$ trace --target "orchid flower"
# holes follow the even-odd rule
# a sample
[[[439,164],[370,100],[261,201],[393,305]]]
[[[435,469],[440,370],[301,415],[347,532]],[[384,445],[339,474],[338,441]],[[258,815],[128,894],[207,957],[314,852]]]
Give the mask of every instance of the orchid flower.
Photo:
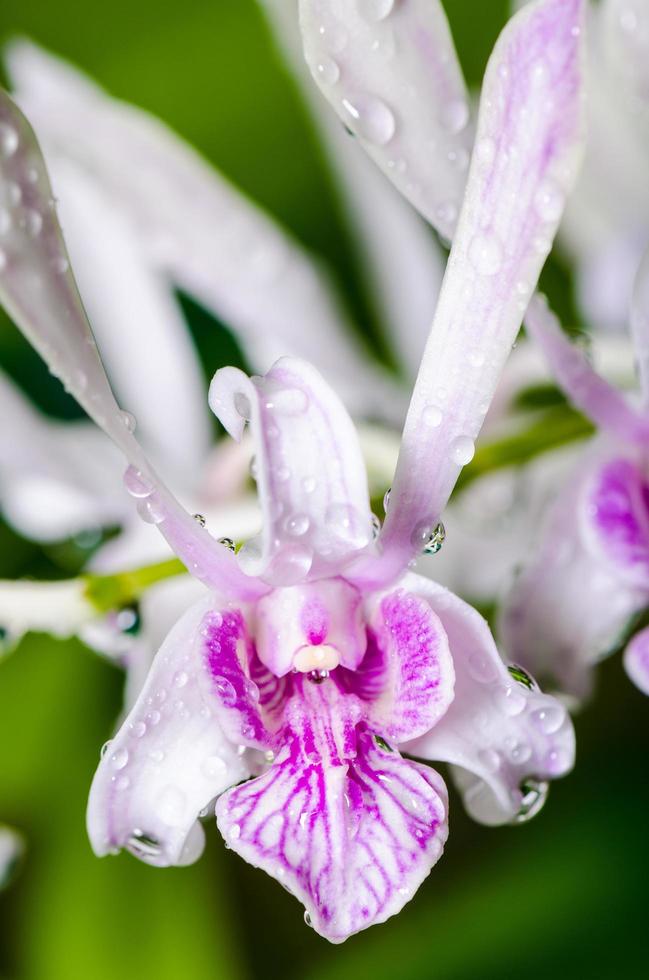
[[[129,460],[125,482],[143,518],[156,525],[191,573],[211,591],[182,616],[163,642],[138,702],[102,757],[91,791],[88,812],[89,836],[98,855],[124,847],[154,865],[184,864],[197,858],[204,842],[199,817],[214,807],[219,828],[232,849],[282,882],[305,906],[308,922],[334,943],[399,911],[440,857],[447,834],[447,798],[443,781],[423,760],[450,762],[470,813],[488,824],[526,819],[543,802],[546,781],[571,769],[575,734],[564,709],[518,668],[507,669],[480,614],[446,590],[408,570],[413,558],[439,544],[438,518],[473,445],[561,216],[561,208],[545,208],[548,190],[563,201],[575,176],[581,143],[580,0],[541,0],[512,21],[497,43],[485,76],[474,157],[438,306],[408,414],[385,525],[375,538],[363,464],[353,424],[338,398],[312,366],[292,357],[281,358],[262,376],[250,378],[232,367],[218,370],[210,387],[209,404],[233,439],[241,439],[248,420],[256,446],[256,475],[264,522],[262,533],[236,554],[220,544],[182,509],[153,469],[114,399],[77,293],[53,207],[45,168],[29,124],[7,96],[0,102],[4,181],[20,186],[23,203],[12,210],[0,282],[4,304],[28,338]]]
[[[649,416],[647,409],[649,374],[649,259],[643,260],[636,282],[631,320],[641,384],[641,397],[635,403],[597,374],[581,350],[573,346],[546,305],[540,300],[531,305],[525,323],[544,349],[557,380],[572,402],[591,419],[599,432],[559,494],[541,527],[541,542],[512,587],[502,609],[501,634],[506,651],[541,676],[550,677],[564,691],[580,699],[590,693],[592,665],[620,644],[632,619],[649,607],[648,524],[649,489],[648,474]],[[641,690],[649,694],[649,630],[640,630],[627,645],[624,660],[628,674]]]

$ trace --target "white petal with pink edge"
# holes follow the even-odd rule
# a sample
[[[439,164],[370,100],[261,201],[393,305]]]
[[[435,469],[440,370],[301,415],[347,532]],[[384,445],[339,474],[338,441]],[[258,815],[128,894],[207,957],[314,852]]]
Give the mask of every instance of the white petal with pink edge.
[[[226,607],[211,596],[198,602],[180,619],[161,646],[139,698],[117,734],[105,747],[90,793],[87,820],[89,834],[94,851],[101,855],[126,847],[142,860],[161,866],[185,863],[198,857],[194,846],[203,833],[197,823],[200,814],[221,791],[250,775],[249,748],[264,747],[268,736],[261,717],[258,688],[247,674],[248,639],[241,610]]]
[[[468,812],[479,822],[495,825],[523,819],[535,812],[545,795],[547,781],[562,776],[573,767],[575,752],[575,731],[564,707],[553,697],[543,694],[527,675],[513,668],[509,671],[499,654],[487,623],[473,608],[451,593],[427,579],[409,575],[404,581],[404,587],[426,599],[441,621],[447,635],[456,674],[454,699],[448,710],[428,733],[408,744],[407,751],[416,757],[449,763],[458,768],[457,777]]]
[[[559,223],[580,160],[583,141],[583,103],[580,30],[583,0],[542,0],[523,9],[505,29],[494,50],[485,77],[474,153],[461,215],[431,332],[410,406],[388,512],[381,539],[384,558],[372,568],[360,562],[357,580],[368,584],[395,579],[420,547],[422,529],[434,527],[462,468],[473,456],[474,444]]]
[[[624,667],[629,677],[642,693],[649,696],[649,628],[645,628],[635,635],[626,648],[624,655]]]

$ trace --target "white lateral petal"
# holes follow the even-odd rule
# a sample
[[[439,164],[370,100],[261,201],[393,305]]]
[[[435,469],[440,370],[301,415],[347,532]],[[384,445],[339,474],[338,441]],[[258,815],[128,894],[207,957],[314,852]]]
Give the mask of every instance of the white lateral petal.
[[[175,500],[154,473],[132,431],[132,419],[118,407],[109,384],[70,267],[67,252],[56,215],[49,181],[39,144],[27,120],[6,93],[0,92],[0,191],[7,204],[4,214],[5,229],[0,250],[0,299],[21,330],[94,421],[108,434],[131,464],[126,484],[133,496],[141,499],[140,512],[144,519],[156,524],[173,548],[194,575],[213,588],[229,588],[231,594],[247,598],[263,593],[263,587],[241,574],[233,555],[210,537]]]
[[[447,238],[452,238],[459,213],[471,145],[470,112],[467,93],[442,5],[436,0],[402,0],[398,3],[360,5],[343,0],[300,0],[300,20],[306,59],[316,82],[346,126],[354,133],[375,162],[424,216]]]
[[[276,31],[302,90],[323,141],[325,152],[337,179],[337,188],[350,219],[350,228],[367,281],[368,291],[383,322],[389,329],[389,339],[409,374],[414,377],[417,371],[438,297],[443,273],[442,251],[427,225],[386,176],[381,173],[362,147],[345,130],[338,118],[316,89],[304,60],[298,22],[298,0],[261,0]],[[468,153],[462,153],[456,159],[458,167],[469,160]]]
[[[108,371],[120,399],[137,419],[138,435],[165,475],[194,484],[211,442],[206,385],[188,328],[170,286],[145,256],[131,224],[99,186],[80,168],[54,155],[52,162],[52,179],[77,281]]]
[[[62,637],[73,636],[86,624],[97,617],[97,611],[86,597],[86,582],[81,578],[68,580],[48,582],[22,581],[0,581],[0,626],[8,632],[11,637],[18,637],[29,631],[45,632]]]
[[[201,630],[208,616],[220,615],[214,596],[196,603],[172,629],[156,656],[147,681],[131,713],[113,740],[106,746],[91,789],[87,818],[88,831],[94,851],[100,856],[125,846],[145,862],[160,865],[186,863],[186,846],[196,834],[196,823],[200,813],[220,792],[249,775],[247,759],[224,734],[221,702],[213,693],[203,650],[206,639]]]
[[[87,168],[130,220],[151,262],[236,331],[252,366],[263,372],[276,358],[289,353],[315,362],[340,393],[351,411],[401,421],[403,406],[400,389],[380,368],[367,365],[367,353],[356,343],[332,284],[304,249],[163,124],[147,113],[110,98],[74,68],[25,41],[10,46],[7,59],[19,101],[54,152],[70,156]]]
[[[506,27],[495,48],[485,75],[476,142],[465,199],[439,302],[407,418],[388,514],[381,539],[384,549],[382,564],[359,570],[359,582],[395,578],[418,549],[425,531],[435,526],[463,466],[471,460],[477,436],[563,212],[566,197],[576,173],[582,145],[581,0],[541,0],[522,10]]]

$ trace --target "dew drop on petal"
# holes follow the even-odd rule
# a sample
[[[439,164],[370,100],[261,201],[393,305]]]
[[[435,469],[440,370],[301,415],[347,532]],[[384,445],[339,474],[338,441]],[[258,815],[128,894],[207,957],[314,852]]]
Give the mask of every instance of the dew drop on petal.
[[[451,100],[443,109],[441,120],[442,124],[446,130],[453,134],[458,134],[466,127],[469,121],[469,108],[467,104],[464,100]]]
[[[121,748],[116,751],[111,758],[111,763],[114,769],[119,770],[123,769],[127,765],[129,758],[129,753],[127,749]]]
[[[563,192],[557,183],[549,179],[542,182],[536,194],[534,200],[534,204],[538,214],[543,221],[553,222],[559,219],[562,215],[565,204],[565,197]]]
[[[301,537],[309,530],[310,524],[310,520],[308,516],[304,514],[294,514],[287,518],[284,524],[284,526],[286,533],[293,537]]]
[[[19,138],[15,129],[7,123],[0,122],[0,156],[6,159],[12,156],[17,150],[19,143]]]
[[[468,254],[469,261],[480,275],[494,276],[501,270],[503,262],[503,252],[500,243],[493,235],[483,234],[476,234],[469,245]]]
[[[383,20],[389,16],[393,9],[394,5],[394,0],[357,0],[357,5],[360,13],[368,22],[374,22]]]
[[[122,410],[120,412],[120,416],[124,425],[129,432],[134,432],[136,428],[137,423],[134,415],[128,411]]]
[[[213,681],[216,692],[223,704],[227,706],[232,706],[236,703],[237,697],[235,689],[229,680],[218,675]]]
[[[343,99],[343,107],[355,132],[370,142],[381,146],[387,144],[394,136],[396,125],[394,114],[390,108],[380,99],[376,97],[359,93]]]
[[[566,718],[566,711],[564,707],[558,704],[549,704],[532,712],[531,718],[533,723],[539,730],[545,734],[553,734],[559,730],[563,724]]]
[[[153,491],[153,485],[142,473],[133,466],[129,466],[124,475],[124,483],[129,494],[136,498],[145,498],[151,495]]]
[[[522,713],[525,708],[526,700],[523,694],[518,690],[511,686],[504,686],[497,689],[494,693],[494,699],[497,706],[505,715],[513,717]]]
[[[335,85],[340,76],[340,69],[336,61],[330,58],[325,57],[318,62],[316,69],[318,75],[326,85]]]
[[[458,436],[451,444],[451,451],[454,462],[459,465],[463,466],[471,462],[475,453],[475,445],[472,439],[467,436]]]
[[[427,406],[423,409],[422,416],[422,420],[425,425],[431,428],[437,428],[441,425],[443,418],[443,410],[436,405],[432,404]]]

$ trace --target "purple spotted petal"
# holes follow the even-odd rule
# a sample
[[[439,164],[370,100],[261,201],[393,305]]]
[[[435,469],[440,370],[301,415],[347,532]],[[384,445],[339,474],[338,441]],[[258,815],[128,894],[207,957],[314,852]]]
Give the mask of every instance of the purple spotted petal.
[[[530,679],[517,680],[501,660],[487,623],[473,608],[435,583],[417,576],[408,576],[404,584],[407,589],[424,597],[439,617],[447,634],[456,674],[455,697],[447,712],[430,732],[406,746],[409,754],[436,761],[444,761],[458,768],[455,777],[462,790],[466,808],[475,819],[486,824],[499,824],[523,819],[543,801],[546,781],[564,775],[574,764],[575,744],[573,727],[564,707],[554,698],[543,694]]]
[[[571,401],[601,429],[626,442],[646,444],[649,439],[649,418],[632,407],[621,392],[602,378],[591,365],[584,351],[571,343],[543,297],[537,296],[532,300],[525,319],[526,327],[530,333],[541,345],[555,379]]]
[[[499,634],[506,657],[530,670],[537,677],[580,699],[590,694],[593,664],[617,645],[630,619],[648,604],[647,587],[640,584],[647,574],[641,552],[634,552],[640,560],[637,565],[624,566],[612,559],[614,554],[627,554],[633,537],[624,537],[635,525],[628,510],[629,501],[624,484],[609,486],[610,494],[599,493],[599,501],[604,508],[598,518],[593,491],[602,487],[602,475],[615,459],[611,445],[603,441],[597,442],[587,456],[581,458],[575,471],[558,494],[539,530],[539,541],[504,599],[500,615]],[[594,521],[601,520],[611,536],[595,525]],[[613,466],[613,472],[618,471],[619,459]]]
[[[260,538],[247,544],[240,557],[244,571],[274,585],[293,585],[310,576],[335,575],[342,566],[370,544],[372,533],[366,474],[355,429],[341,402],[313,367],[301,361],[284,357],[263,377],[249,378],[237,369],[227,368],[217,371],[210,389],[210,406],[233,438],[241,439],[246,418],[250,418],[256,446],[255,472],[265,525]]]
[[[369,731],[359,724],[362,709],[357,697],[341,694],[332,678],[319,685],[304,681],[300,692],[289,703],[286,715],[286,746],[267,773],[220,796],[216,808],[218,826],[231,848],[278,880],[304,904],[310,924],[331,942],[340,942],[361,929],[385,920],[404,906],[440,856],[447,834],[446,792],[443,782],[433,770],[408,761],[378,745]]]
[[[605,563],[610,569],[613,564],[617,573],[625,580],[646,590],[649,596],[649,484],[634,458],[616,457],[596,469],[586,489],[583,520],[586,543],[590,547],[594,563]]]
[[[6,93],[0,91],[0,196],[8,203],[2,219],[7,223],[0,250],[0,301],[49,366],[98,425],[110,436],[132,465],[127,484],[135,497],[141,498],[140,511],[145,520],[156,523],[182,561],[208,586],[246,600],[264,593],[264,587],[242,575],[232,554],[222,547],[194,522],[157,478],[132,433],[132,419],[118,407],[108,381],[72,275],[41,150],[28,122]]]
[[[347,677],[350,688],[368,703],[366,710],[369,725],[397,745],[427,732],[438,722],[453,700],[454,670],[446,635],[440,621],[426,601],[415,595],[399,590],[372,602],[368,618],[370,625],[367,653],[358,670]]]
[[[436,524],[462,468],[472,457],[476,438],[563,213],[566,198],[576,174],[582,146],[582,86],[580,29],[583,0],[542,0],[523,9],[505,28],[491,58],[484,81],[476,142],[463,207],[438,306],[408,414],[387,517],[381,538],[384,553],[381,563],[360,562],[354,581],[377,585],[396,579]]]
[[[624,654],[624,664],[627,674],[633,682],[644,694],[649,695],[649,628],[645,628],[635,635],[627,647]]]
[[[87,816],[89,834],[94,851],[101,856],[123,847],[149,863],[162,866],[196,860],[202,832],[197,820],[202,810],[222,791],[250,774],[245,745],[263,747],[269,738],[261,722],[258,689],[246,677],[236,648],[248,646],[241,612],[219,606],[212,597],[193,606],[173,628],[157,654],[146,683],[134,707],[116,736],[106,747],[92,785]]]
[[[372,159],[426,218],[447,238],[451,238],[457,222],[469,161],[472,137],[468,96],[442,4],[437,0],[401,0],[397,3],[356,4],[347,0],[299,0],[300,18],[305,56],[316,83],[345,125],[353,132]]]

